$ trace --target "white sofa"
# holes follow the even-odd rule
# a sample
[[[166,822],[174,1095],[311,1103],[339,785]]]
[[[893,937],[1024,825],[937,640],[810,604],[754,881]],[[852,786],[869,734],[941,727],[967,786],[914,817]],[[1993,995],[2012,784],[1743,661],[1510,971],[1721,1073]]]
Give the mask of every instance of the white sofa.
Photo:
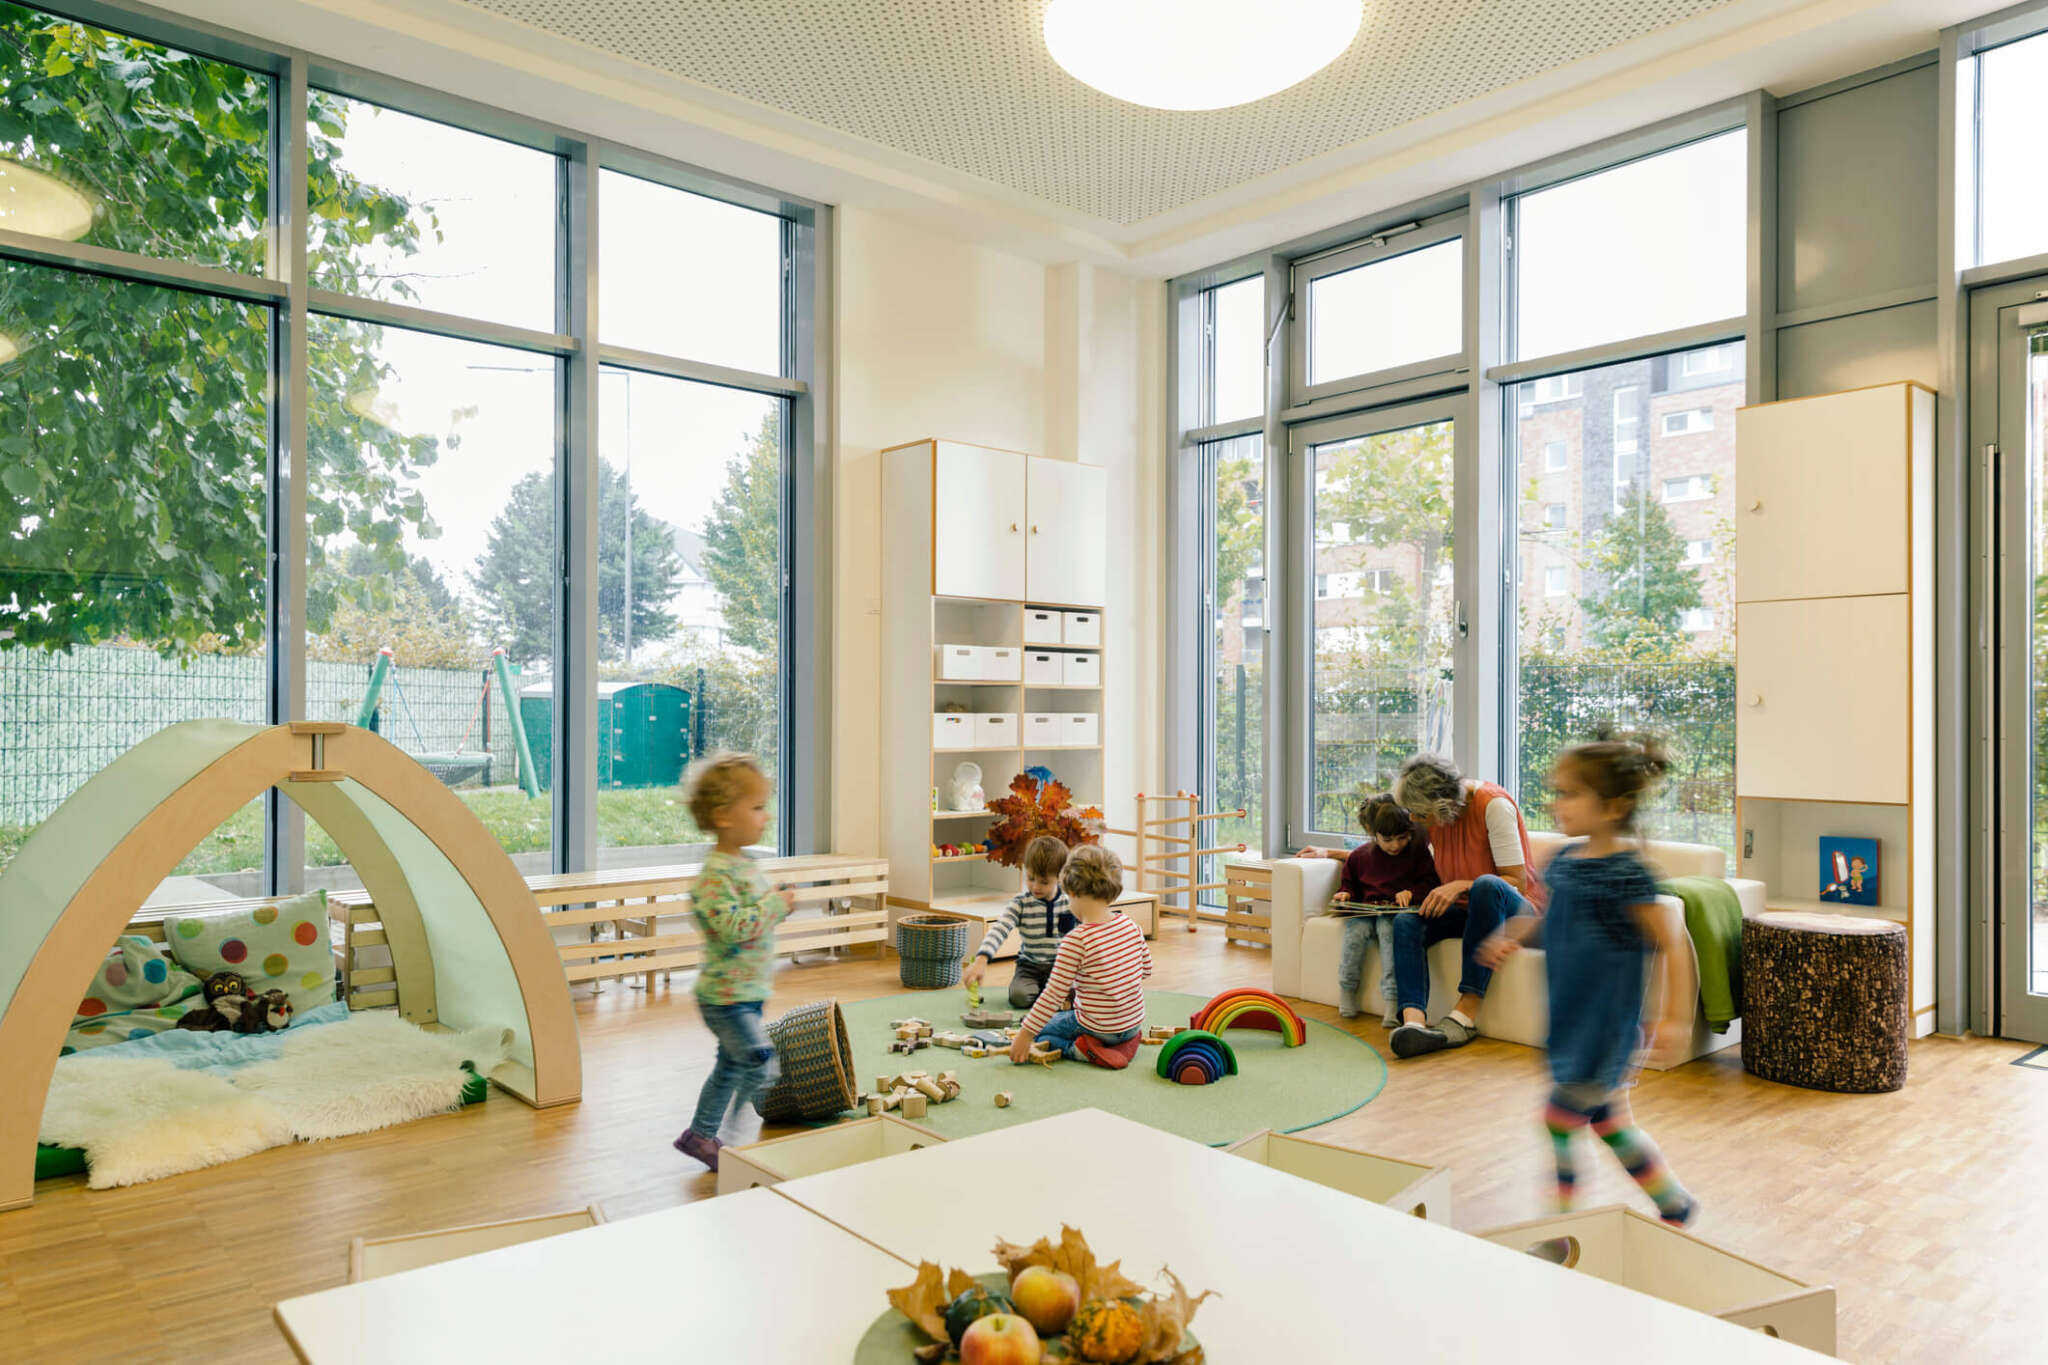
[[[1325,859],[1282,859],[1272,863],[1272,988],[1279,994],[1339,1007],[1338,967],[1342,946],[1342,920],[1328,914],[1329,901],[1337,889],[1341,864]],[[1541,1048],[1547,1036],[1547,993],[1542,951],[1533,950],[1515,954],[1495,973],[1479,1017],[1479,1032],[1487,1036]],[[1725,875],[1725,853],[1717,846],[1654,841],[1647,846],[1647,861],[1658,878]],[[1462,942],[1451,938],[1430,948],[1431,990],[1428,1012],[1433,1021],[1455,1004],[1462,959]],[[1683,1060],[1691,1060],[1740,1041],[1740,1021],[1716,1035],[1697,1014],[1693,1037]],[[1381,970],[1377,946],[1368,947],[1358,1006],[1376,1018],[1387,1011],[1379,989]],[[1763,883],[1731,878],[1746,918],[1765,909]],[[1531,851],[1539,869],[1569,841],[1556,834],[1531,832]],[[1659,897],[1671,914],[1683,915],[1675,898]]]

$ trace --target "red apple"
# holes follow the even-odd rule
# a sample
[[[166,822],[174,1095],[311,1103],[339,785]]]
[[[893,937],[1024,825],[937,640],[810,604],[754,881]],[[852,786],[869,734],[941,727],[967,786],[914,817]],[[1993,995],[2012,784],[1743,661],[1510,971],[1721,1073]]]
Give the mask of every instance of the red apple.
[[[1043,1265],[1032,1265],[1021,1270],[1013,1280],[1011,1296],[1015,1309],[1043,1336],[1055,1335],[1065,1330],[1081,1303],[1081,1289],[1074,1276]]]
[[[977,1319],[968,1327],[958,1348],[962,1365],[1040,1365],[1042,1350],[1037,1332],[1025,1318],[1013,1314],[994,1314]]]

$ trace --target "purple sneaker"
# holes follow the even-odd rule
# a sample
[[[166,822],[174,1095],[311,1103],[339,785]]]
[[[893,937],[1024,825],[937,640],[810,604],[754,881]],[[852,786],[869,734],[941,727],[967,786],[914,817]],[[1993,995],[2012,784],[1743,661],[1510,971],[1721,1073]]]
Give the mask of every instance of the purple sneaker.
[[[707,1137],[689,1129],[671,1144],[676,1150],[703,1163],[711,1172],[717,1172],[719,1163],[719,1153],[722,1143],[715,1137]]]

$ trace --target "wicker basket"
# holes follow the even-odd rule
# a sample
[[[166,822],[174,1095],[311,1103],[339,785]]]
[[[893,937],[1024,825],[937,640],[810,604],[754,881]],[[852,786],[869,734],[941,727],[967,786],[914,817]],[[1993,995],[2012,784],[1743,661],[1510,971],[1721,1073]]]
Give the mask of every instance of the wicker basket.
[[[855,1107],[857,1100],[850,1045],[844,1021],[836,1001],[824,1000],[795,1008],[770,1024],[767,1030],[779,1053],[780,1077],[762,1105],[763,1118],[770,1122],[829,1119]]]
[[[904,986],[927,989],[949,987],[960,983],[971,928],[977,923],[968,917],[942,913],[925,913],[902,918],[897,925],[897,949],[900,960],[900,979]]]

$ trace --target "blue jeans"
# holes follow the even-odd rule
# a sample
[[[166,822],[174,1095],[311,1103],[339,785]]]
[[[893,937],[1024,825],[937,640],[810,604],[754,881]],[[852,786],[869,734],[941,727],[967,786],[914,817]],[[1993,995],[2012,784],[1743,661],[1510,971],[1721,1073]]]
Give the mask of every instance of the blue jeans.
[[[1399,921],[1417,916],[1349,916],[1343,923],[1343,944],[1339,964],[1340,1008],[1355,1008],[1362,981],[1365,956],[1369,945],[1376,941],[1380,950],[1380,989],[1387,1007],[1392,1009],[1398,996],[1395,965],[1394,928]]]
[[[702,1089],[690,1130],[704,1137],[716,1137],[729,1108],[736,1103],[761,1105],[779,1077],[779,1056],[762,1020],[763,1002],[755,1001],[722,1005],[700,1000],[699,1005],[705,1023],[719,1042],[715,1064]]]
[[[1474,880],[1464,907],[1455,907],[1432,919],[1418,914],[1396,916],[1393,931],[1395,969],[1399,1009],[1427,1011],[1431,983],[1427,955],[1428,947],[1447,938],[1462,937],[1463,955],[1459,993],[1484,998],[1493,972],[1475,961],[1477,948],[1525,905],[1521,896],[1502,878],[1490,874]]]
[[[1068,1060],[1084,1060],[1075,1047],[1075,1040],[1084,1032],[1103,1044],[1114,1045],[1124,1043],[1138,1036],[1140,1029],[1132,1029],[1112,1034],[1101,1033],[1080,1025],[1076,1012],[1068,1010],[1055,1013],[1036,1036],[1036,1041],[1041,1044],[1058,1048]]]

